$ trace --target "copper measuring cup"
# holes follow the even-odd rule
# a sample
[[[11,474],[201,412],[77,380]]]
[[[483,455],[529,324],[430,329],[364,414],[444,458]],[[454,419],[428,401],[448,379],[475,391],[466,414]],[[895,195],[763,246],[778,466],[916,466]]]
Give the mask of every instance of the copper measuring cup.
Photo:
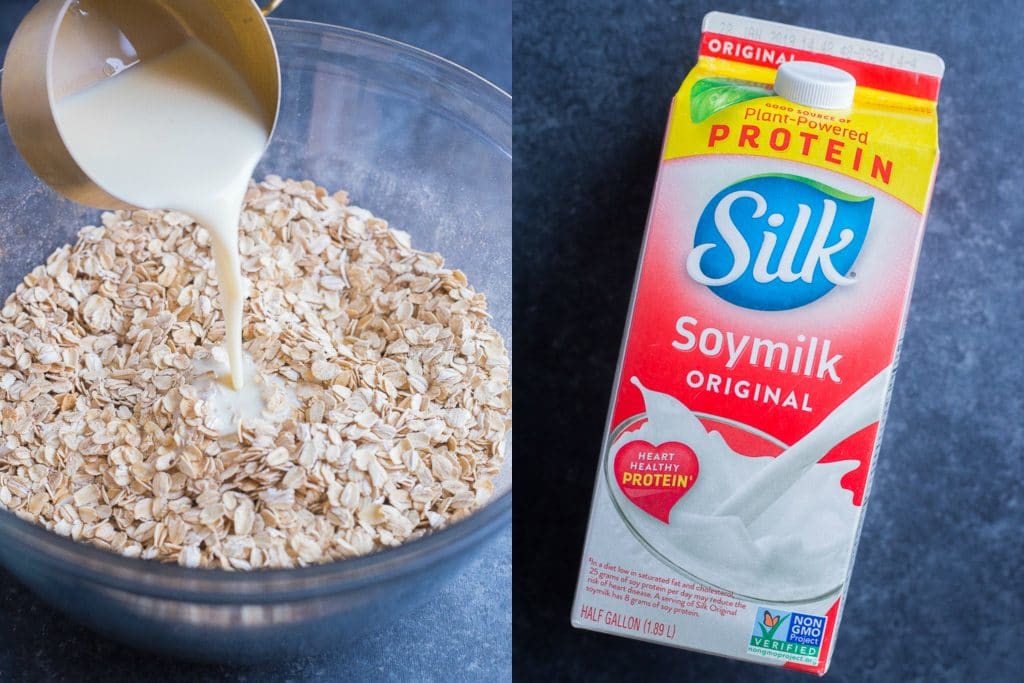
[[[4,64],[1,92],[4,115],[14,144],[37,176],[61,194],[83,205],[105,209],[134,207],[106,191],[76,163],[60,132],[54,109],[59,99],[113,75],[137,61],[149,59],[176,47],[189,38],[196,38],[220,54],[242,77],[258,101],[269,133],[275,127],[280,99],[280,69],[275,45],[265,17],[284,0],[272,0],[262,9],[252,0],[40,0],[22,21],[10,43]]]

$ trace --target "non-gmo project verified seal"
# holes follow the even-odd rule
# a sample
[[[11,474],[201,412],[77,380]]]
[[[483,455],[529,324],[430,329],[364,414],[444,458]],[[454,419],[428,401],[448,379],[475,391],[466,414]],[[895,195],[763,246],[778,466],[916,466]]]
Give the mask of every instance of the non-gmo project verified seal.
[[[822,640],[828,617],[785,612],[759,607],[747,651],[749,653],[811,665],[818,665]]]

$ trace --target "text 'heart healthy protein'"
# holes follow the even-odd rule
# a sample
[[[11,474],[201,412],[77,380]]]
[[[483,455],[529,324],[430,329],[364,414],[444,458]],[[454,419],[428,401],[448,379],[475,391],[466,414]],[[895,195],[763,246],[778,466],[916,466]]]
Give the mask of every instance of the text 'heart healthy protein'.
[[[713,12],[705,18],[699,60],[674,99],[615,386],[572,619],[575,626],[820,674],[828,668],[884,420],[938,156],[936,104],[944,64],[936,55]]]

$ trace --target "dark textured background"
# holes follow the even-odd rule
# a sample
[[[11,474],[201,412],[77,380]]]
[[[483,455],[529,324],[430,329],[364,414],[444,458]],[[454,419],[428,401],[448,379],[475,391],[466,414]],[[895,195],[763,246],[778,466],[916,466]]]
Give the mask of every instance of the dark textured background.
[[[386,629],[319,657],[244,669],[198,665],[157,658],[97,637],[39,601],[0,569],[0,681],[117,681],[121,680],[172,681],[483,681],[508,680],[511,675],[511,530],[502,533],[465,572],[438,597]],[[287,0],[274,15],[339,24],[384,35],[432,51],[481,74],[504,89],[511,88],[511,10],[504,0],[451,0],[440,2],[309,0]],[[30,0],[0,0],[0,53],[4,52],[18,22],[33,4]]]
[[[1022,544],[1024,540],[1021,372],[1024,181],[1016,129],[1024,94],[1021,63],[1023,6],[1015,2],[761,2],[605,1],[574,4],[544,0],[523,0],[514,9],[516,124],[516,271],[518,487],[515,515],[514,633],[516,678],[525,681],[711,681],[810,680],[799,675],[570,628],[569,618],[604,420],[669,102],[695,58],[702,14],[719,9],[937,52],[948,63],[939,108],[943,154],[889,418],[829,681],[1024,681]]]

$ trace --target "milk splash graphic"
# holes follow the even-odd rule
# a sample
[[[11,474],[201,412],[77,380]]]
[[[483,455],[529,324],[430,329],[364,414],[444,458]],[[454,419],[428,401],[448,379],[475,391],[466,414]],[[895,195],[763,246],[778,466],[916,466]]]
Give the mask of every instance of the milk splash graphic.
[[[844,581],[859,510],[853,503],[853,494],[840,485],[842,478],[860,465],[859,461],[816,462],[836,444],[836,431],[817,430],[777,457],[742,455],[732,450],[718,431],[708,431],[697,417],[677,398],[645,388],[635,376],[632,381],[643,395],[646,420],[639,428],[623,433],[612,443],[606,463],[611,492],[627,525],[669,563],[717,587],[759,600],[779,602],[813,599],[838,591]],[[611,466],[619,449],[638,440],[652,443],[683,442],[696,452],[701,472],[692,488],[673,506],[667,526],[633,504],[615,484]],[[838,435],[840,441],[876,416],[885,394],[888,367],[829,416],[827,428],[841,422],[848,424]]]

